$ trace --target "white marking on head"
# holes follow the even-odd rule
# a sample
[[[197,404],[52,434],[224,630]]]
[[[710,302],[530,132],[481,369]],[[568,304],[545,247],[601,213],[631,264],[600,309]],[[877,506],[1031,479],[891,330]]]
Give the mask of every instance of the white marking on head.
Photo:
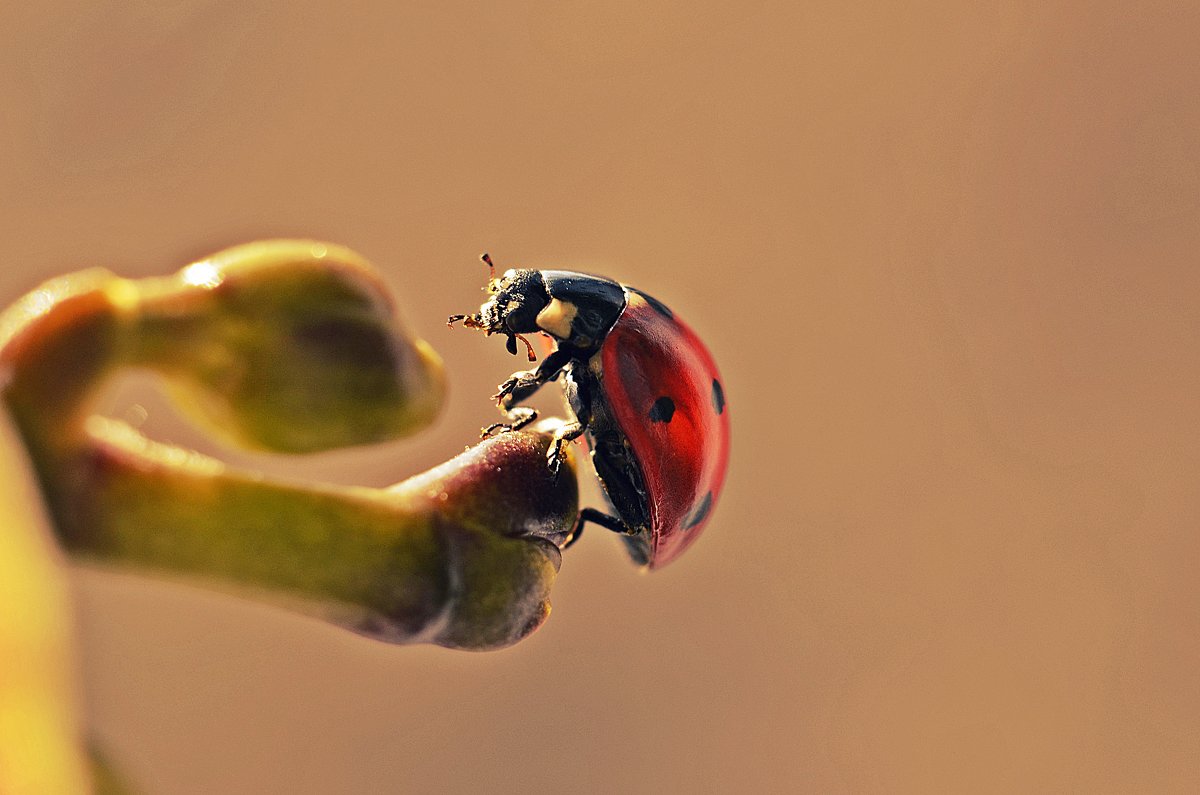
[[[538,327],[559,339],[566,340],[571,337],[571,327],[578,310],[574,304],[554,298],[538,314],[536,320]]]

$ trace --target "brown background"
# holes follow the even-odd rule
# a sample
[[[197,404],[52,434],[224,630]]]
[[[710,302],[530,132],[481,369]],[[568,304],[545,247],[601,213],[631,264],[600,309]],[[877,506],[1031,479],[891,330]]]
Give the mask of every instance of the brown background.
[[[736,430],[731,482],[702,543],[663,573],[639,577],[615,540],[595,531],[566,557],[549,624],[514,650],[481,655],[379,645],[276,610],[178,586],[104,574],[78,574],[88,712],[99,738],[149,792],[629,791],[1195,791],[1200,785],[1200,589],[1197,585],[1200,241],[1200,6],[1194,3],[910,4],[889,11],[850,4],[581,2],[385,3],[343,12],[342,3],[171,2],[5,4],[0,14],[0,226],[5,253],[0,294],[7,302],[47,275],[98,264],[128,275],[159,274],[232,242],[278,235],[322,237],[355,247],[383,268],[411,324],[447,357],[454,394],[437,428],[409,443],[293,461],[226,456],[306,478],[385,484],[450,456],[491,416],[485,396],[514,363],[494,340],[443,329],[444,315],[477,304],[483,248],[503,265],[570,266],[613,274],[667,300],[705,336],[723,367]],[[150,433],[214,449],[146,396]]]

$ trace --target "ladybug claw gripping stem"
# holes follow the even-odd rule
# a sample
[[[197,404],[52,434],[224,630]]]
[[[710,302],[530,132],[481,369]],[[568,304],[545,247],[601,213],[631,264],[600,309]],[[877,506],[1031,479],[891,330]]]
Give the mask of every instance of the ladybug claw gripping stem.
[[[565,454],[563,449],[565,440],[560,437],[553,441],[547,454],[547,460],[549,468],[556,480],[561,469]]]
[[[481,430],[481,438],[487,438],[498,431],[508,432],[518,430],[526,426],[535,420],[539,414],[536,410],[524,407],[515,409],[509,412],[510,422],[500,422],[489,425]]]
[[[584,427],[581,422],[575,422],[561,428],[555,435],[548,449],[547,454],[548,465],[552,473],[556,478],[566,457],[564,447],[566,443],[577,438],[583,433]]]

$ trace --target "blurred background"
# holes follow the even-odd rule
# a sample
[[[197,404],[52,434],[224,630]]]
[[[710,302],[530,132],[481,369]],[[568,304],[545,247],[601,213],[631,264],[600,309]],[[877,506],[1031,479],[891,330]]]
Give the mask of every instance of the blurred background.
[[[705,337],[723,369],[736,437],[729,484],[701,543],[663,572],[638,574],[615,539],[595,529],[566,556],[547,625],[512,650],[482,654],[383,645],[268,607],[177,585],[91,571],[75,571],[85,704],[93,731],[129,777],[150,793],[275,792],[1194,791],[1200,786],[1199,435],[1200,7],[1194,3],[922,3],[875,9],[847,4],[523,1],[504,4],[65,0],[0,8],[0,299],[7,303],[48,276],[99,264],[127,276],[159,275],[232,243],[274,236],[319,237],[354,247],[381,268],[409,325],[445,356],[453,393],[437,426],[408,442],[292,460],[223,450],[177,419],[144,383],[124,384],[107,401],[117,417],[146,407],[145,432],[290,477],[384,486],[452,456],[494,417],[487,396],[518,362],[496,340],[445,328],[445,315],[479,305],[484,249],[502,266],[564,267],[608,273],[664,299]]]

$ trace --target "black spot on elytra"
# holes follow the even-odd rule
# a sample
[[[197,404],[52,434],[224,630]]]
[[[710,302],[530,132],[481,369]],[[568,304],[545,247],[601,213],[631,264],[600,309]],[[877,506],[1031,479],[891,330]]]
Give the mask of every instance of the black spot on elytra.
[[[718,380],[713,379],[712,384],[712,397],[714,406],[717,414],[722,414],[725,406],[725,399],[722,387]]]
[[[671,420],[676,408],[673,400],[667,396],[662,396],[655,401],[648,414],[649,418],[652,422],[660,422],[669,423]]]
[[[634,290],[634,292],[644,299],[654,309],[668,319],[674,319],[673,312],[667,306],[657,299],[639,290]]]
[[[712,492],[708,491],[700,500],[684,520],[683,529],[688,530],[702,522],[707,517],[712,505]]]

